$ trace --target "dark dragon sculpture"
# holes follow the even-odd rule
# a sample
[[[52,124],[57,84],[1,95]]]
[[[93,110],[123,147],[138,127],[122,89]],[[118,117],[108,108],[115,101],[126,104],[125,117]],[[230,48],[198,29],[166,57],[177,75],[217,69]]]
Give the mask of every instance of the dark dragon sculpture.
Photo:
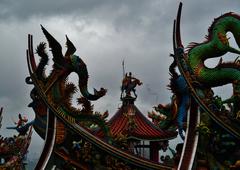
[[[49,42],[49,46],[51,49],[53,56],[54,66],[53,64],[53,69],[49,76],[46,77],[44,73],[45,67],[47,65],[49,58],[46,52],[46,43],[40,43],[37,48],[36,51],[40,58],[40,61],[38,65],[35,70],[37,78],[40,80],[41,84],[45,90],[45,93],[49,98],[55,106],[61,108],[62,112],[67,115],[72,116],[78,120],[84,120],[95,121],[96,124],[100,124],[104,129],[107,134],[107,127],[103,127],[105,125],[104,120],[101,115],[97,114],[93,115],[92,106],[89,100],[96,100],[105,95],[106,93],[106,89],[102,88],[98,91],[94,88],[94,94],[89,93],[87,86],[88,78],[88,74],[86,66],[82,59],[73,54],[76,50],[74,46],[67,36],[66,37],[67,41],[66,44],[68,48],[64,56],[62,54],[62,49],[60,45],[47,31],[43,26],[42,28],[43,32]],[[68,83],[67,79],[71,72],[75,72],[82,79],[79,79],[79,87],[80,91],[83,96],[77,99],[77,103],[82,104],[82,109],[78,109],[74,108],[71,104],[72,96],[77,90],[76,86],[72,83]],[[44,107],[44,103],[39,98],[36,89],[34,88],[31,93],[32,100],[34,101],[28,105],[33,108],[38,112],[42,112],[38,115],[46,116],[46,107]],[[29,77],[26,79],[27,83],[32,84]],[[38,111],[38,105],[43,110]]]

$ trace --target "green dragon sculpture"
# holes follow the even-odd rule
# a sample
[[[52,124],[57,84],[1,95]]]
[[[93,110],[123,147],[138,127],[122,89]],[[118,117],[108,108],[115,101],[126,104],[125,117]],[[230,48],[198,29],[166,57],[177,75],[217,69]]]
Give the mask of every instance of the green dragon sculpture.
[[[232,33],[239,48],[240,46],[240,16],[231,12],[223,15],[215,19],[208,31],[207,40],[201,43],[190,43],[186,52],[184,53],[180,35],[180,29],[179,25],[180,21],[180,16],[177,20],[176,39],[178,48],[175,52],[181,55],[177,55],[178,59],[178,63],[181,74],[183,74],[187,82],[192,95],[201,108],[201,122],[196,129],[199,133],[198,155],[199,161],[205,161],[204,165],[208,164],[209,169],[217,168],[215,169],[227,169],[239,159],[239,134],[240,130],[238,114],[239,116],[239,105],[240,97],[239,93],[240,83],[240,63],[238,58],[232,62],[222,62],[222,57],[217,66],[213,68],[208,68],[204,63],[207,59],[220,57],[229,52],[236,54],[240,54],[239,50],[231,46],[230,45],[227,36],[228,31]],[[211,88],[232,83],[233,87],[233,96],[229,99],[222,101],[221,97],[215,95]],[[224,108],[226,103],[228,104],[228,108]],[[208,161],[207,164],[206,157]]]
[[[204,65],[204,63],[207,59],[212,58],[219,57],[229,52],[237,54],[240,54],[240,51],[230,46],[226,33],[230,31],[233,35],[239,47],[240,47],[240,16],[236,14],[232,13],[227,13],[215,19],[211,26],[209,28],[208,33],[207,40],[202,43],[191,43],[188,48],[187,56],[188,55],[187,61],[196,80],[202,84],[206,87],[214,87],[224,85],[229,83],[233,83],[233,92],[238,91],[239,87],[240,75],[240,64],[237,59],[233,62],[223,63],[221,58],[218,64],[215,68],[209,68]],[[235,110],[234,109],[235,115],[239,110],[237,104],[234,104]],[[235,99],[239,98],[239,94],[237,98],[235,94]]]

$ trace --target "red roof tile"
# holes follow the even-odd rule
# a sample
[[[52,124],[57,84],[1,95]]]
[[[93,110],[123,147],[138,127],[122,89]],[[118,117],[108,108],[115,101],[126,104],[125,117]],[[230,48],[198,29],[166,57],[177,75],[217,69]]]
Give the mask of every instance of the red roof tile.
[[[168,131],[162,130],[156,126],[142,114],[134,104],[127,104],[129,105],[122,106],[113,117],[109,120],[108,124],[110,128],[112,136],[113,135],[114,136],[122,133],[124,135],[128,134],[128,138],[138,139],[141,140],[145,140],[158,141],[171,139],[176,137],[177,136],[177,132]],[[99,131],[96,136],[102,137],[103,136],[103,132]]]

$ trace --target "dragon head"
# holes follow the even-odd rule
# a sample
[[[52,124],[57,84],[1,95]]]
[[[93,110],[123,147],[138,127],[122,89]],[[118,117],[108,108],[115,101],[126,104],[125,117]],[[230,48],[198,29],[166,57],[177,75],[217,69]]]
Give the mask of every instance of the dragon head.
[[[88,73],[86,65],[82,59],[78,56],[74,54],[76,50],[75,46],[73,44],[68,38],[66,35],[66,44],[67,50],[64,56],[62,53],[62,48],[61,46],[55,38],[42,26],[41,27],[46,38],[47,39],[52,52],[54,64],[53,67],[54,70],[60,70],[66,74],[68,75],[72,72],[74,72],[78,75],[79,79],[79,88],[83,96],[89,100],[96,100],[105,95],[106,93],[106,89],[102,88],[101,87],[99,91],[95,89],[94,90],[94,94],[90,94],[88,91],[87,85],[88,81]]]

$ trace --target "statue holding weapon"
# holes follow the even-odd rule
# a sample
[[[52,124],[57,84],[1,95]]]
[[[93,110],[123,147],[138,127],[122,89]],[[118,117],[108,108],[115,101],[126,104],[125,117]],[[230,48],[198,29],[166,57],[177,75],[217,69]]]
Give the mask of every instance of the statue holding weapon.
[[[123,94],[125,91],[125,97],[132,97],[131,94],[132,91],[134,93],[134,97],[137,98],[136,90],[135,88],[138,84],[138,86],[142,85],[142,82],[138,79],[134,77],[133,77],[131,72],[127,73],[125,73],[124,62],[123,60],[122,64],[123,68],[123,77],[121,89],[121,99],[123,98]]]

